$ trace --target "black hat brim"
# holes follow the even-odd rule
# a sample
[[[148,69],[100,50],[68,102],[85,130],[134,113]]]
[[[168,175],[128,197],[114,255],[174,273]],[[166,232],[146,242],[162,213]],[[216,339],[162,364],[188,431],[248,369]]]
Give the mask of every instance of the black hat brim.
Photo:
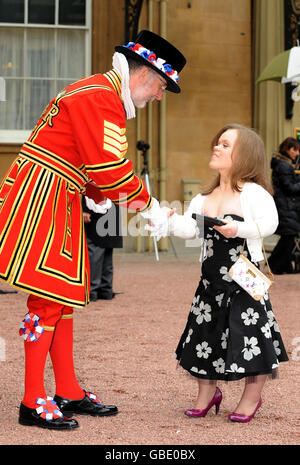
[[[143,57],[138,54],[132,50],[124,46],[116,46],[114,51],[124,54],[126,57],[131,58],[141,63],[146,66],[150,67],[153,70],[159,74],[166,80],[167,84],[166,90],[167,90],[174,93],[180,93],[181,91],[180,87],[179,86],[175,81],[154,65]]]

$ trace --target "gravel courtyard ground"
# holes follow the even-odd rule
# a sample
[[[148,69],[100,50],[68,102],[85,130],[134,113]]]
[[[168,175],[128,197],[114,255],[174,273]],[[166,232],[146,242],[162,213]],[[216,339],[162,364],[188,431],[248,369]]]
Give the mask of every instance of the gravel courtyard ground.
[[[196,382],[177,367],[173,354],[182,331],[200,275],[199,263],[197,253],[175,257],[170,254],[160,254],[160,261],[156,262],[153,254],[130,254],[121,252],[114,257],[115,272],[114,290],[124,292],[111,301],[99,301],[92,303],[85,309],[76,310],[74,324],[74,351],[77,375],[82,386],[99,394],[103,402],[119,406],[119,415],[109,418],[77,417],[81,427],[74,431],[58,432],[18,425],[18,409],[23,393],[24,360],[23,341],[18,335],[18,326],[26,311],[26,295],[22,292],[0,295],[1,318],[0,333],[0,404],[1,408],[0,425],[0,445],[226,445],[298,445],[300,441],[300,408],[299,389],[300,365],[300,274],[276,276],[276,281],[270,292],[272,305],[290,358],[289,362],[281,364],[278,379],[267,382],[263,395],[263,405],[252,422],[245,424],[230,423],[226,417],[235,407],[243,388],[243,382],[218,383],[224,397],[218,417],[211,410],[204,419],[190,419],[183,414],[185,408],[192,407],[197,389]],[[47,360],[45,383],[49,395],[54,395],[55,387],[51,363]],[[8,285],[0,282],[0,290],[12,290]]]

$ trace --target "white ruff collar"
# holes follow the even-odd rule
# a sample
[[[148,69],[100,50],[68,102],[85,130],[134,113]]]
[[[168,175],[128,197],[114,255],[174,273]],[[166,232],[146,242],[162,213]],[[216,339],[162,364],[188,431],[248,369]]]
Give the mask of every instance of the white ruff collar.
[[[129,69],[126,57],[121,53],[115,52],[113,56],[112,64],[114,68],[118,71],[121,76],[121,95],[126,113],[127,120],[133,118],[136,116],[135,107],[131,98],[129,83]]]

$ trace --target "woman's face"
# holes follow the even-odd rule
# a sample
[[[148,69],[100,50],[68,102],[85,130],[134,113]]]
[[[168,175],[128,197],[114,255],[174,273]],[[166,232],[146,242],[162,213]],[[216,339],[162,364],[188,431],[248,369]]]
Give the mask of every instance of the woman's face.
[[[298,148],[294,147],[291,147],[288,151],[289,156],[294,160],[299,156],[299,148],[297,147]]]
[[[223,133],[220,137],[216,146],[214,146],[209,166],[212,170],[213,169],[224,172],[229,171],[232,165],[232,154],[234,146],[238,136],[238,131],[235,129],[229,129]]]

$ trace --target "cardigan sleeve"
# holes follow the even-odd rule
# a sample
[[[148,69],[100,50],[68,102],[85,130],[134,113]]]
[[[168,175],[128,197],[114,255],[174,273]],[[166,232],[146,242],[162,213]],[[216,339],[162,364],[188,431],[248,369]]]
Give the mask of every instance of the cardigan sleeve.
[[[237,236],[249,239],[257,239],[261,237],[263,238],[271,235],[276,231],[278,224],[278,215],[275,203],[273,198],[265,189],[258,185],[248,183],[250,184],[245,185],[246,189],[243,189],[241,196],[241,205],[244,216],[244,222],[237,221],[238,227]]]
[[[195,237],[197,233],[197,222],[192,217],[192,213],[201,214],[204,197],[200,194],[192,199],[188,208],[186,212],[182,215],[175,213],[169,218],[169,227],[170,233],[183,239],[191,239]]]

